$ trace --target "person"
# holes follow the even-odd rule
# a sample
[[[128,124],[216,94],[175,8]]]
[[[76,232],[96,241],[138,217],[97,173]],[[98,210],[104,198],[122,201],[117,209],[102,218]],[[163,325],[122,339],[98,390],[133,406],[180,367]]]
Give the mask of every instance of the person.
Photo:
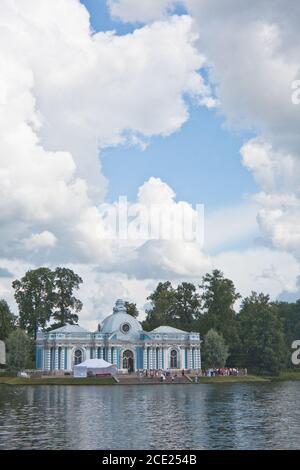
[[[172,374],[171,380],[173,384],[174,382],[174,376]]]
[[[184,369],[182,369],[182,376],[186,375],[185,374]]]

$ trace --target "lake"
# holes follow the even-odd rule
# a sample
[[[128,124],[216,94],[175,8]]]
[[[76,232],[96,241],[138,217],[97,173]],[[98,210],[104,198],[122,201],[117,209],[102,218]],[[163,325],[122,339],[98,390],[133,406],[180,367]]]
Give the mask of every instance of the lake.
[[[203,449],[298,449],[300,442],[300,382],[206,385],[84,386],[10,386],[0,385],[0,449]]]

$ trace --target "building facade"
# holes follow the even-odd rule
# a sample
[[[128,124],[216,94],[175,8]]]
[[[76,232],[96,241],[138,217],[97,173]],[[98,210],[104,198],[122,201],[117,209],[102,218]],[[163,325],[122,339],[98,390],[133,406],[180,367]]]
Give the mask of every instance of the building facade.
[[[1,339],[0,342],[0,365],[5,365],[6,363],[6,351],[5,344]]]
[[[168,326],[161,326],[149,332],[143,330],[137,319],[127,314],[124,301],[117,300],[112,314],[105,318],[100,331],[91,332],[77,325],[68,325],[51,331],[38,333],[36,347],[36,368],[45,371],[60,371],[71,372],[74,366],[89,358],[102,358],[111,363],[116,364],[119,371],[156,370],[176,369],[197,370],[201,369],[200,333],[187,332]]]

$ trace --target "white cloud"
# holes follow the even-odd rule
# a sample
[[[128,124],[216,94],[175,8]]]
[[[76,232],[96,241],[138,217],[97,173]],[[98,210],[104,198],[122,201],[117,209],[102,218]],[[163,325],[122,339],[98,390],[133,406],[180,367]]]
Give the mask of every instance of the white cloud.
[[[44,248],[51,248],[55,246],[57,241],[57,239],[53,233],[48,231],[44,231],[40,233],[33,234],[28,238],[23,240],[24,246],[25,244],[26,249],[32,250]]]
[[[277,251],[267,248],[251,248],[243,251],[232,251],[224,252],[216,256],[213,261],[216,268],[223,270],[225,275],[234,281],[237,289],[243,296],[249,295],[252,290],[270,295],[272,299],[276,299],[282,291],[293,292],[297,291],[297,277],[299,273],[299,263],[292,255],[282,251]]]
[[[297,260],[280,249],[299,254],[299,219],[298,167],[300,110],[290,102],[291,82],[299,76],[298,5],[294,2],[289,11],[278,2],[254,1],[250,5],[232,0],[223,2],[184,0],[191,16],[167,16],[177,2],[128,0],[110,1],[112,14],[124,20],[151,23],[121,37],[112,32],[92,34],[87,9],[77,0],[3,0],[1,4],[0,39],[0,208],[1,266],[19,277],[29,268],[39,264],[72,266],[86,280],[81,292],[84,301],[83,324],[96,327],[96,319],[109,313],[115,298],[120,296],[137,301],[140,308],[159,279],[197,280],[213,266],[220,268],[236,282],[238,290],[248,294],[252,288],[266,290],[276,297],[282,291],[293,292],[299,268]],[[262,190],[253,201],[207,214],[206,250],[194,241],[140,240],[131,239],[120,243],[112,238],[112,227],[105,221],[105,211],[117,205],[105,203],[107,182],[101,171],[98,151],[109,145],[129,144],[145,146],[154,135],[166,136],[178,130],[189,119],[186,96],[209,108],[217,103],[198,71],[208,64],[211,81],[216,84],[222,110],[230,124],[242,125],[261,130],[262,138],[248,142],[242,149],[243,164],[251,171]],[[174,190],[158,178],[151,178],[140,187],[136,200],[129,203],[131,211],[157,204],[171,208],[177,215],[183,207],[193,218],[196,212],[187,201],[177,201]],[[255,208],[259,204],[258,219],[262,234],[276,249],[259,248],[243,251],[219,251],[241,240],[256,236]],[[11,280],[1,277],[0,294],[12,301]],[[218,255],[210,256],[206,251],[212,251]]]
[[[101,172],[97,151],[108,145],[117,145],[129,139],[130,144],[155,135],[167,135],[179,129],[188,117],[188,109],[183,97],[188,95],[199,100],[209,98],[209,92],[197,70],[204,64],[204,59],[193,46],[197,38],[192,27],[192,21],[188,16],[169,18],[137,30],[131,34],[118,36],[111,32],[91,34],[88,13],[78,0],[5,1],[1,3],[0,36],[1,109],[0,118],[0,193],[1,251],[4,256],[16,251],[21,255],[19,241],[28,240],[32,233],[53,232],[57,239],[52,255],[63,262],[72,258],[88,262],[97,259],[107,263],[114,262],[114,248],[110,241],[101,242],[109,229],[103,223],[103,216],[99,202],[103,204],[106,191],[106,181]]]

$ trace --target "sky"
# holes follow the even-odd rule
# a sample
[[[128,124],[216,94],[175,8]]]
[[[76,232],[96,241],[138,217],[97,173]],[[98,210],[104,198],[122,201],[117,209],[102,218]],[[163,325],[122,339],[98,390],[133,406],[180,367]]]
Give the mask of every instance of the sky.
[[[283,2],[226,0],[221,4],[216,0],[81,0],[3,0],[0,22],[0,293],[16,311],[11,282],[37,266],[68,266],[81,275],[84,281],[79,293],[84,306],[79,318],[82,325],[93,329],[110,312],[117,297],[136,302],[143,318],[147,297],[159,281],[170,280],[175,284],[184,281],[199,283],[205,273],[216,268],[232,279],[243,297],[253,290],[270,294],[271,298],[292,301],[299,297],[300,218],[299,171],[299,141],[300,107],[292,101],[293,82],[300,78],[299,63],[300,43],[296,26],[300,8],[295,1],[288,10]],[[158,205],[165,227],[169,228],[168,210],[176,215],[176,229],[183,231],[182,211],[196,221],[198,203],[204,206],[204,240],[201,244],[195,235],[189,238],[140,238],[130,234],[120,241],[114,237],[114,227],[107,215],[115,212],[120,197],[126,197],[139,229],[147,226],[143,214]]]

